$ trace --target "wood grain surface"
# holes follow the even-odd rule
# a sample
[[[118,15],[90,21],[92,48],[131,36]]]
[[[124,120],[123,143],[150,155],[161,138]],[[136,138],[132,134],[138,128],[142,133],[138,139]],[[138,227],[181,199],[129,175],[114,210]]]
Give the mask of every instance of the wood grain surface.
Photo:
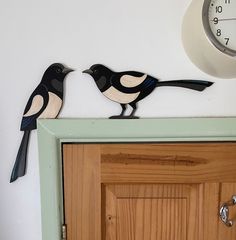
[[[182,240],[229,240],[236,239],[236,225],[228,229],[219,218],[219,209],[222,203],[230,200],[233,194],[236,194],[236,143],[188,143],[176,144],[171,144],[63,144],[63,153],[64,190],[65,212],[65,222],[67,226],[68,240]],[[230,217],[236,220],[236,207],[230,207]]]
[[[111,182],[124,183],[128,182],[163,183],[189,183],[212,182],[236,182],[236,166],[235,162],[236,156],[236,143],[197,143],[187,143],[185,144],[113,144],[101,145],[102,176],[101,177],[103,182]]]
[[[97,240],[101,240],[101,194],[100,171],[100,151],[98,145],[65,145],[63,153],[64,161],[64,191],[65,217],[65,221],[67,228],[68,240],[90,239]]]

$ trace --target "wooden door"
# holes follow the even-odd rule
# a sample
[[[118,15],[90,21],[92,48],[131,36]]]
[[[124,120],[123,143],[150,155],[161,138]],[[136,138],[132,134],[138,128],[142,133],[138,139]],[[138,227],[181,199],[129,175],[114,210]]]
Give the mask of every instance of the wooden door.
[[[236,224],[230,228],[225,226],[219,218],[219,209],[221,204],[230,200],[233,194],[236,194],[236,143],[174,143],[172,144],[63,144],[63,151],[65,222],[67,226],[67,240],[206,240],[229,240],[236,239]],[[236,207],[230,209],[230,218],[236,218]]]

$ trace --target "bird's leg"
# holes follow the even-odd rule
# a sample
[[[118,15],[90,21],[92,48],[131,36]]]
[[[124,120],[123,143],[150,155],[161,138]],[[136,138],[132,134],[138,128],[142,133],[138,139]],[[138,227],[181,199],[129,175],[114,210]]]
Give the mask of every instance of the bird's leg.
[[[122,108],[122,113],[121,111],[120,115],[115,116],[111,116],[110,119],[120,119],[125,118],[124,115],[126,108],[126,104],[120,104]]]
[[[124,116],[125,111],[127,107],[126,108],[126,104],[120,104],[122,108],[122,112],[120,113],[120,117]]]
[[[133,109],[131,113],[128,117],[129,118],[135,119],[140,118],[135,116],[134,115],[137,109],[137,107],[136,103],[131,103],[129,104]]]

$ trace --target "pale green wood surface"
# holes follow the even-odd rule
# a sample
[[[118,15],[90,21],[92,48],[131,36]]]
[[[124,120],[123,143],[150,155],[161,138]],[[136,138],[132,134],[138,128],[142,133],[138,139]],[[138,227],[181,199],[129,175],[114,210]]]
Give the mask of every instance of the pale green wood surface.
[[[63,223],[63,200],[62,177],[61,143],[66,142],[115,142],[175,142],[198,141],[236,141],[236,118],[171,118],[167,119],[150,119],[128,120],[92,119],[71,119],[49,120],[42,120],[38,121],[39,164],[40,168],[41,199],[42,217],[42,232],[43,240],[57,240],[61,239],[61,233],[60,228]]]

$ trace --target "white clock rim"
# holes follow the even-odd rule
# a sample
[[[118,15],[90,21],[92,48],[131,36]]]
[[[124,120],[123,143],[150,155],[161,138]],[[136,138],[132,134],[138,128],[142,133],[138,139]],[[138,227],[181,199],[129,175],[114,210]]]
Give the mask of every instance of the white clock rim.
[[[205,32],[208,38],[213,45],[219,50],[224,53],[234,57],[236,56],[236,50],[231,49],[226,47],[221,43],[220,43],[214,35],[210,27],[209,18],[209,10],[210,4],[212,0],[204,0],[204,2],[202,10],[202,20]]]

